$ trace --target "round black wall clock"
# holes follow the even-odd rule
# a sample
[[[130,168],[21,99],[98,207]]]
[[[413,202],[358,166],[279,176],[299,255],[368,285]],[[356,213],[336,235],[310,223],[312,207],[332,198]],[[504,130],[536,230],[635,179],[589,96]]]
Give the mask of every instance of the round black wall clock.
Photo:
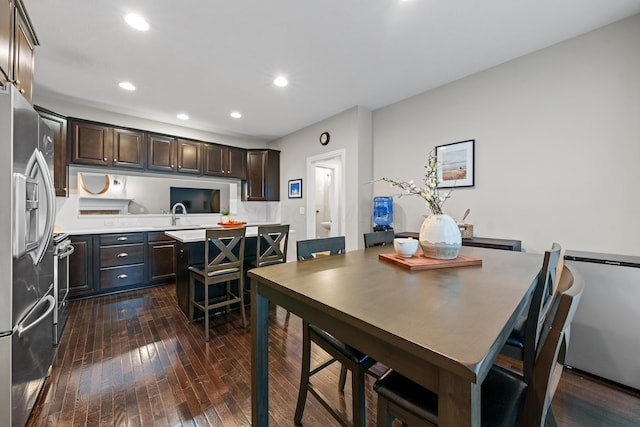
[[[322,145],[326,145],[328,144],[330,140],[330,136],[329,132],[323,132],[320,136],[319,140]]]

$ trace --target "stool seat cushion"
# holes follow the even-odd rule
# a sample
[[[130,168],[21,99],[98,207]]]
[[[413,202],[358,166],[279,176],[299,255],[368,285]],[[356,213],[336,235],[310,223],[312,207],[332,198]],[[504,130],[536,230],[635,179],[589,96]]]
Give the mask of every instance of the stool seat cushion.
[[[226,274],[236,273],[239,272],[239,268],[226,268],[228,269],[223,269],[210,272],[208,275],[210,277],[218,276]],[[205,273],[205,271],[202,267],[204,266],[197,267],[199,266],[191,266],[190,265],[189,270],[199,275],[204,277]]]

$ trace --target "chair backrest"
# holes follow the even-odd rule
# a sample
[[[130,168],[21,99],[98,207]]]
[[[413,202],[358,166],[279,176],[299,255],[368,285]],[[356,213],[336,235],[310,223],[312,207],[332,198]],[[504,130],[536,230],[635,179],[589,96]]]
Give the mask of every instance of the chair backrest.
[[[297,241],[297,256],[298,260],[310,259],[315,257],[315,254],[322,252],[329,252],[330,255],[334,255],[345,252],[345,236],[339,236],[337,237],[321,238],[317,239],[301,240]]]
[[[543,426],[563,370],[564,354],[568,348],[570,327],[584,289],[584,282],[576,271],[565,265],[563,269],[557,291],[552,300],[547,318],[543,327],[538,354],[534,365],[532,377],[527,390],[524,404],[520,419],[520,426]]]
[[[259,226],[256,247],[256,266],[260,267],[273,264],[286,262],[287,253],[288,237],[290,226],[286,225]]]
[[[237,269],[241,272],[243,268],[245,239],[246,228],[241,227],[232,229],[207,229],[206,234],[205,255],[207,275],[218,274],[224,273],[233,269]]]
[[[544,252],[544,258],[538,279],[539,281],[533,294],[533,298],[531,301],[531,307],[529,311],[529,316],[533,315],[533,320],[538,319],[535,325],[536,349],[537,344],[540,339],[540,335],[545,318],[547,316],[553,295],[556,289],[556,273],[562,249],[559,243],[553,243],[550,250]],[[529,329],[526,334],[529,334]]]
[[[381,231],[366,233],[364,233],[364,242],[365,248],[369,248],[374,246],[378,246],[390,244],[393,244],[395,234],[393,230],[387,230],[385,231]]]
[[[525,348],[530,348],[534,353],[537,349],[543,324],[547,315],[554,292],[556,288],[556,272],[560,257],[561,247],[558,243],[553,243],[551,250],[545,251],[543,265],[537,278],[537,283],[533,293],[529,308],[525,333]]]

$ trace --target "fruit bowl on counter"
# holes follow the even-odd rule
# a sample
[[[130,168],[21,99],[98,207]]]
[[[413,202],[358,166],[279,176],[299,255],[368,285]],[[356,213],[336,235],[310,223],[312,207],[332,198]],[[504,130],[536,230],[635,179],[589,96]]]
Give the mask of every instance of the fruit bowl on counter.
[[[246,222],[231,220],[228,221],[230,222],[222,223],[223,222],[218,222],[218,226],[219,225],[224,228],[239,228],[245,225],[247,223]]]

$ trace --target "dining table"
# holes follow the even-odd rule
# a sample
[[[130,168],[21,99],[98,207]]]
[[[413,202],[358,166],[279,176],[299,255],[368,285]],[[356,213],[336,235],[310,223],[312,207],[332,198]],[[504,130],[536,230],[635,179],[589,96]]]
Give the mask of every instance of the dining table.
[[[482,260],[480,265],[412,270],[379,256],[394,253],[392,244],[250,270],[252,347],[251,354],[252,426],[267,426],[269,421],[268,304],[272,302],[330,333],[339,339],[437,394],[439,426],[480,426],[481,385],[515,324],[519,314],[527,304],[543,261],[543,255],[463,246],[459,255]]]

